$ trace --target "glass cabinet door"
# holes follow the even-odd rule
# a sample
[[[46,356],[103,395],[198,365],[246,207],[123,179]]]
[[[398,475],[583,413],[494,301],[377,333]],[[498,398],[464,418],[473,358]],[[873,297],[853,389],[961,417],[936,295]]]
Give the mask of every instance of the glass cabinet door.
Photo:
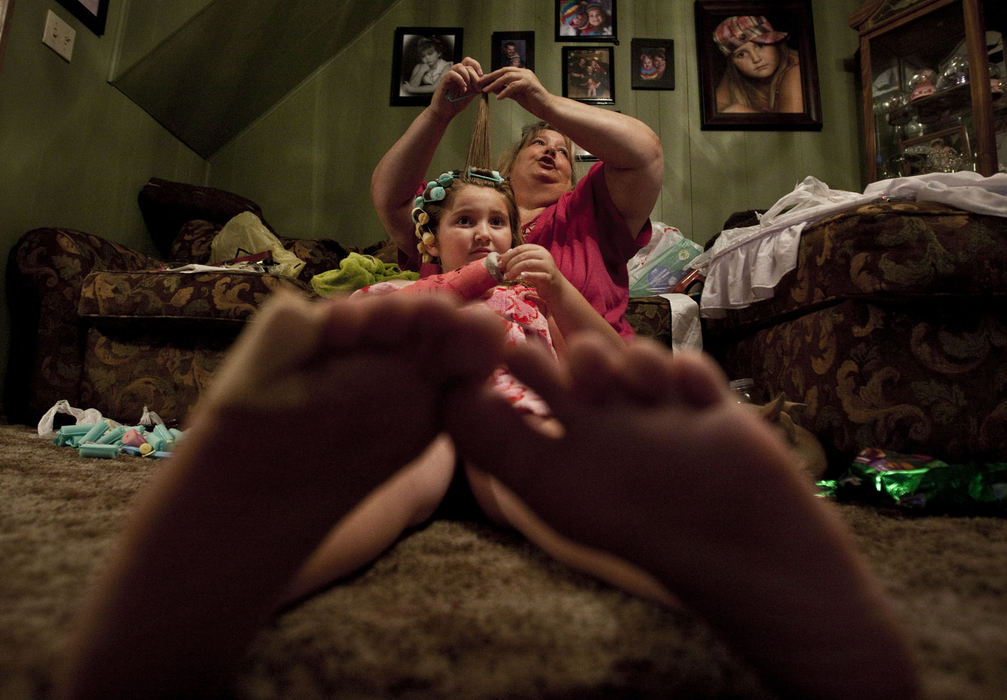
[[[868,3],[875,12],[861,28],[861,75],[863,86],[868,181],[935,172],[973,170],[989,175],[1007,169],[1004,85],[1003,8],[991,12],[984,23],[983,3],[978,0],[926,0],[916,3],[906,2]],[[993,5],[1007,5],[1003,0],[994,0]]]

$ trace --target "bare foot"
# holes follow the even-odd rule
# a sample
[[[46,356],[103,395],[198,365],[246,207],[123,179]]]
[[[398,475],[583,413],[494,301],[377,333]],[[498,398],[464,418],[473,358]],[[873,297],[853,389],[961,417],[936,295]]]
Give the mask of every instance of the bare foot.
[[[56,694],[68,697],[101,697],[204,694],[212,691],[273,609],[289,579],[333,525],[363,497],[423,450],[442,429],[441,400],[448,384],[483,381],[496,361],[502,333],[499,322],[492,314],[462,313],[439,297],[399,295],[371,299],[312,303],[292,295],[279,295],[263,307],[231,351],[194,415],[183,442],[140,496],[113,557],[80,616]]]
[[[647,342],[638,342],[620,354],[584,337],[572,343],[567,367],[559,366],[527,345],[508,351],[511,370],[544,397],[563,426],[563,437],[541,435],[490,393],[466,389],[451,396],[448,427],[461,453],[501,479],[557,530],[578,541],[622,556],[654,574],[669,590],[710,621],[779,688],[802,697],[914,697],[918,691],[915,670],[882,589],[858,557],[842,522],[827,503],[822,502],[792,463],[792,455],[769,427],[736,401],[719,369],[706,356],[684,352],[673,355]],[[477,428],[488,424],[511,438],[487,441]]]

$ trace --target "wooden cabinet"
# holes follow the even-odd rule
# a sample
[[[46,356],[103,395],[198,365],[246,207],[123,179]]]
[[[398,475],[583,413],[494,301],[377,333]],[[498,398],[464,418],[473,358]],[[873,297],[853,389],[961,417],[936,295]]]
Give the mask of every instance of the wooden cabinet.
[[[1004,58],[1004,36],[1007,32],[1007,2],[1000,0],[870,0],[850,16],[848,24],[860,34],[860,74],[863,93],[863,113],[866,181],[931,172],[973,170],[984,175],[1007,171],[1007,99],[1004,95],[1007,73]]]

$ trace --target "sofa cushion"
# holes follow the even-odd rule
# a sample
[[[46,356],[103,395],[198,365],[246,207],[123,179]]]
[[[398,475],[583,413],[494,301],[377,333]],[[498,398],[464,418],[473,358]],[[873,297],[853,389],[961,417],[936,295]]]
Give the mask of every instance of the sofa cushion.
[[[84,279],[77,308],[79,316],[86,319],[126,319],[206,321],[228,323],[244,323],[271,293],[284,287],[314,296],[309,284],[297,280],[261,273],[231,271],[186,273],[163,270],[135,272],[101,270],[92,272]]]
[[[764,325],[850,298],[877,299],[917,298],[936,294],[964,298],[978,296],[1007,296],[1007,218],[974,214],[936,202],[887,202],[870,203],[829,217],[804,230],[801,238],[796,268],[784,276],[774,290],[774,297],[728,313],[725,319],[708,319],[706,329],[713,331]]]

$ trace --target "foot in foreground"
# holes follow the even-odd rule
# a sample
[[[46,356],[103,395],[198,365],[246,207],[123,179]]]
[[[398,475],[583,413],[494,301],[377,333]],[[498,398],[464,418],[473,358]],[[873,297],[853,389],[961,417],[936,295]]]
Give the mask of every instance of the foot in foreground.
[[[573,343],[567,367],[557,366],[528,345],[508,351],[510,368],[544,397],[564,427],[561,437],[541,435],[490,393],[470,388],[453,393],[449,404],[448,427],[460,451],[507,484],[557,530],[585,544],[614,552],[650,571],[673,593],[705,618],[777,688],[786,696],[845,698],[911,698],[919,695],[918,680],[911,653],[882,589],[860,558],[844,524],[829,504],[818,498],[786,447],[765,423],[737,402],[717,366],[698,353],[671,353],[644,341],[619,354],[585,338]],[[476,428],[493,423],[511,439],[487,443]]]
[[[503,330],[492,314],[461,313],[439,297],[398,295],[374,299],[315,303],[280,293],[263,306],[234,346],[192,416],[186,438],[138,497],[122,536],[80,613],[56,687],[56,697],[213,696],[258,629],[267,621],[290,578],[336,521],[372,490],[424,449],[443,428],[440,414],[447,385],[482,382],[496,362]]]

